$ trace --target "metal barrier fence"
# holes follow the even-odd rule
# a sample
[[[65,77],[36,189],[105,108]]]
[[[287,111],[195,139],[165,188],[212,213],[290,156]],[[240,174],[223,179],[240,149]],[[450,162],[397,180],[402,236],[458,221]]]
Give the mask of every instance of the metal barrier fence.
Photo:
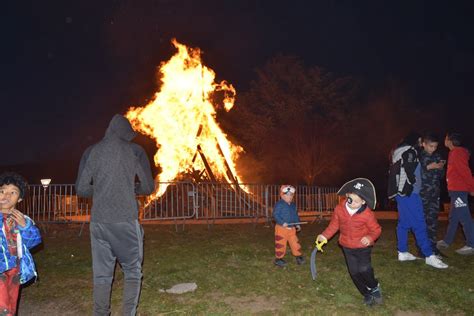
[[[41,185],[29,185],[27,194],[21,207],[23,212],[37,222],[88,222],[92,201],[91,199],[78,197],[75,192],[75,188],[73,184],[53,184],[45,188]]]
[[[144,221],[199,219],[206,220],[246,218],[258,219],[262,218],[271,219],[274,205],[280,199],[279,192],[280,185],[209,183],[172,182],[159,184],[167,185],[165,193],[160,197],[151,201],[148,197],[140,196],[136,200],[140,207],[140,218]],[[21,207],[23,212],[38,222],[75,222],[82,223],[89,222],[92,199],[77,197],[73,184],[53,184],[45,188],[40,185],[29,185],[29,192]],[[308,186],[296,186],[295,203],[300,214],[317,216],[334,209],[338,201],[335,188]]]

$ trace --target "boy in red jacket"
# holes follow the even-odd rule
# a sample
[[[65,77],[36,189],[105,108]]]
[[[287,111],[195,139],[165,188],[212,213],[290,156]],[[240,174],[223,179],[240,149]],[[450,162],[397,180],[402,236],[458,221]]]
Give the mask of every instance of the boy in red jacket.
[[[374,186],[368,179],[362,178],[358,178],[348,182],[341,187],[337,194],[347,196],[335,209],[328,227],[321,234],[317,236],[317,241],[321,242],[326,241],[334,236],[338,230],[340,231],[339,242],[343,250],[350,275],[359,292],[364,296],[364,303],[369,306],[383,303],[380,286],[378,281],[375,277],[371,262],[371,254],[372,248],[375,242],[381,234],[381,227],[378,223],[372,211],[376,205],[376,195]]]
[[[462,224],[466,241],[466,245],[455,252],[464,255],[469,255],[474,254],[474,226],[468,203],[468,194],[474,195],[474,179],[471,171],[469,167],[469,158],[470,154],[468,150],[462,147],[462,136],[458,133],[448,133],[445,139],[445,146],[449,148],[447,175],[447,183],[449,194],[451,201],[451,208],[449,216],[449,222],[446,234],[443,240],[438,241],[437,248],[447,248],[453,243],[459,222]]]

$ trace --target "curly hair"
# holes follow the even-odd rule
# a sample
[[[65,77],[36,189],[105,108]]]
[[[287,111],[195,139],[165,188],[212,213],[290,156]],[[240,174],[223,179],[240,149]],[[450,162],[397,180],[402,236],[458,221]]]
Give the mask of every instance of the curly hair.
[[[1,174],[0,175],[0,186],[7,185],[13,185],[17,187],[20,191],[20,198],[24,199],[23,198],[25,194],[27,187],[27,182],[24,177],[23,177],[17,173],[13,172],[5,172]]]

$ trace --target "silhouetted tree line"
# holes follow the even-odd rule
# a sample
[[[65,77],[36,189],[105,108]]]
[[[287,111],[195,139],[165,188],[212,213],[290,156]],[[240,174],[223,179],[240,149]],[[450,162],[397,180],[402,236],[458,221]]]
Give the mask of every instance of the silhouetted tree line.
[[[240,92],[234,110],[218,118],[235,143],[242,144],[246,151],[240,160],[238,166],[245,180],[249,182],[284,183],[288,182],[312,185],[330,185],[337,186],[354,177],[367,177],[373,179],[382,198],[386,196],[386,177],[389,164],[389,152],[409,131],[436,131],[441,136],[440,150],[446,154],[442,141],[446,129],[441,108],[434,105],[424,108],[418,105],[398,80],[389,77],[376,91],[359,78],[334,74],[316,66],[306,66],[295,56],[276,56],[257,71],[257,76],[248,91]]]

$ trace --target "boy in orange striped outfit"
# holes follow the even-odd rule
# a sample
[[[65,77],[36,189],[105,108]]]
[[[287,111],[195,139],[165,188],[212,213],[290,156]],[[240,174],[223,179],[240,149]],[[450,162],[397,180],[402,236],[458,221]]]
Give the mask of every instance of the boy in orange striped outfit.
[[[305,262],[303,255],[302,257],[301,248],[296,233],[302,229],[299,224],[300,220],[297,212],[296,205],[293,200],[296,189],[290,185],[282,185],[280,189],[280,195],[281,199],[276,203],[273,212],[273,217],[276,223],[275,228],[275,257],[274,264],[280,267],[284,267],[288,264],[283,258],[286,253],[286,246],[288,241],[292,254],[292,255],[296,257],[296,262],[299,266]]]

